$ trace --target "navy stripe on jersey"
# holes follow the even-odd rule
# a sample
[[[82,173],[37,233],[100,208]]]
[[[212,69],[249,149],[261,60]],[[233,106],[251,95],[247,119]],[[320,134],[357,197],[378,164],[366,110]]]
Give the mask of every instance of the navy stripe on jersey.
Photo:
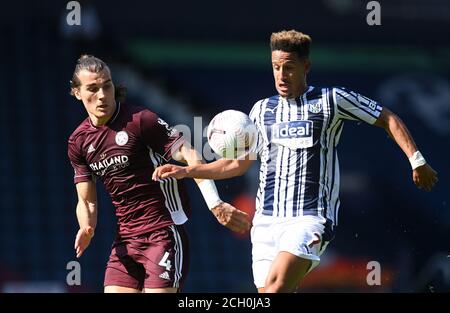
[[[283,166],[287,167],[285,168],[286,174],[284,177],[285,184],[284,191],[286,194],[288,187],[289,181],[289,169],[290,165],[289,161],[288,162],[284,162],[284,154],[288,154],[287,157],[289,159],[291,153],[289,149],[283,149],[282,152],[281,161],[282,159],[281,166],[285,165]],[[285,105],[287,106],[287,120],[290,120],[290,105],[288,101]],[[284,198],[284,202],[283,204],[284,208],[287,208],[287,195],[281,198]],[[286,216],[287,209],[285,209],[282,213],[282,214],[285,218]],[[280,166],[280,171],[282,175],[283,171]],[[280,188],[279,192],[284,189]],[[282,120],[285,120],[283,115]],[[279,186],[282,187],[284,186]]]
[[[260,185],[265,187],[267,179],[268,166],[267,161],[269,157],[269,149],[263,149],[264,146],[270,146],[269,140],[263,137],[268,134],[263,129],[265,128],[260,124],[264,122],[264,114],[268,103],[268,99],[256,103],[250,114],[250,117],[254,122],[258,129],[258,142],[257,151],[262,161],[261,163],[259,175],[260,179]],[[263,205],[263,201],[265,193],[265,188],[258,188],[256,206],[255,206],[258,210],[262,210]]]
[[[327,150],[328,155],[329,165],[327,168],[327,178],[326,185],[330,191],[328,196],[330,212],[327,212],[327,215],[324,215],[334,220],[333,216],[335,215],[335,206],[337,199],[335,195],[337,195],[339,191],[339,185],[336,186],[336,176],[339,172],[336,150],[334,149]],[[336,135],[342,130],[343,124],[342,120],[337,120],[334,124],[329,130],[329,136],[330,147],[336,147],[336,141],[340,138]]]
[[[306,172],[308,175],[305,181],[305,202],[303,210],[304,215],[318,215],[319,206],[318,208],[319,197],[317,195],[319,194],[320,176],[320,157],[312,157],[316,155],[319,156],[321,148],[320,141],[322,133],[321,130],[322,126],[320,126],[316,129],[315,123],[313,133],[313,139],[314,145],[310,148],[306,148]],[[315,113],[305,110],[305,119],[311,120],[312,119],[320,125],[324,125],[324,111],[323,106],[326,104],[322,103],[322,108],[321,112]],[[303,97],[305,107],[312,101],[319,99],[322,99],[322,92],[310,94],[308,91]]]
[[[297,167],[295,178],[299,183],[295,188],[297,196],[294,199],[296,205],[294,212],[294,216],[302,215],[301,211],[303,207],[302,199],[304,199],[304,188],[302,188],[304,181],[303,182],[304,176],[303,172],[305,167],[301,164],[306,164],[306,160],[305,155],[306,151],[302,149],[303,150],[297,151],[297,162],[298,169]],[[304,105],[303,99],[299,97],[297,100],[298,109],[297,112],[298,120],[304,120],[304,110],[302,109]]]
[[[325,130],[328,130],[335,116],[335,107],[333,102],[333,98],[332,91],[327,87],[326,94],[327,103],[329,110],[329,121],[327,126]],[[330,175],[328,171],[329,167],[329,160],[327,157],[329,150],[329,138],[326,134],[324,137],[324,149],[323,153],[324,161],[324,171],[325,171],[324,175],[327,182]],[[327,216],[330,203],[329,202],[331,195],[331,191],[325,182],[324,188],[325,186],[325,192],[322,196],[324,204],[324,216]]]
[[[277,154],[278,150],[276,146],[270,143],[271,133],[272,132],[268,129],[274,124],[275,120],[273,113],[276,109],[278,105],[279,100],[279,96],[274,96],[269,99],[266,106],[265,112],[262,112],[264,117],[263,124],[266,128],[267,136],[266,138],[269,138],[269,146],[268,144],[269,156],[267,162],[267,170],[266,183],[264,192],[264,196],[263,207],[264,207],[263,214],[272,214],[273,210],[273,206],[275,183],[275,174],[276,170]]]
[[[328,151],[328,138],[327,131],[329,128],[332,120],[334,116],[334,108],[332,100],[332,95],[329,89],[327,87],[326,91],[322,90],[322,97],[324,101],[323,105],[324,115],[324,119],[326,117],[326,125],[322,128],[321,141],[321,153],[320,157],[321,165],[321,173],[320,184],[319,188],[323,188],[319,192],[319,207],[323,207],[323,214],[325,217],[328,215],[329,205],[329,189],[327,183],[329,175],[328,174],[328,170],[329,162],[327,157]]]
[[[300,207],[299,205],[300,189],[300,184],[294,188],[293,201],[293,216],[298,216]],[[296,158],[295,163],[296,167],[295,168],[294,176],[296,181],[299,181],[302,159],[302,153],[298,151],[296,151],[295,158]],[[301,103],[300,98],[296,98],[295,101],[298,108],[301,108]],[[297,109],[297,119],[301,121],[300,114],[301,110]]]

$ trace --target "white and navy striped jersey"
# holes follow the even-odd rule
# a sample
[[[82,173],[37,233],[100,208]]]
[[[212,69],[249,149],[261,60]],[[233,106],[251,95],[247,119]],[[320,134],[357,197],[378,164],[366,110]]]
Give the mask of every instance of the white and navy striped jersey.
[[[362,121],[371,124],[375,123],[381,112],[382,108],[378,103],[364,96],[344,88],[327,88],[309,87],[305,93],[296,99],[287,99],[278,95],[258,101],[253,107],[250,113],[250,117],[258,128],[258,155],[261,159],[260,174],[260,183],[256,199],[256,214],[268,215],[275,217],[293,217],[301,215],[313,215],[322,216],[330,220],[336,225],[339,205],[339,170],[337,153],[336,149],[343,126],[344,119]]]

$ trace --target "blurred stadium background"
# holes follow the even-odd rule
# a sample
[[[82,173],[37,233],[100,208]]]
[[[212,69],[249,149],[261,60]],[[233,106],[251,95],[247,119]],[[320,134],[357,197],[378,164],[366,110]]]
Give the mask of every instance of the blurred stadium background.
[[[367,26],[367,1],[354,0],[286,1],[112,1],[81,1],[81,26],[69,26],[66,22],[66,1],[19,1],[2,4],[0,12],[0,140],[1,144],[0,183],[0,292],[101,292],[104,271],[115,229],[115,219],[109,198],[101,188],[98,226],[95,238],[81,260],[81,286],[66,286],[66,264],[75,259],[73,240],[78,228],[75,213],[76,195],[66,151],[68,136],[86,115],[82,105],[69,95],[69,83],[76,60],[81,53],[95,54],[110,65],[115,82],[127,85],[129,92],[128,101],[151,108],[172,124],[193,125],[193,116],[202,116],[205,125],[216,112],[231,108],[248,112],[256,100],[275,94],[272,78],[268,40],[271,32],[294,28],[309,34],[313,37],[311,86],[334,85],[345,86],[376,99],[399,114],[407,124],[426,158],[439,173],[440,182],[431,193],[419,192],[412,183],[409,162],[382,130],[347,122],[339,148],[342,176],[340,221],[336,238],[324,255],[322,264],[305,282],[303,291],[388,292],[437,292],[450,290],[450,179],[450,36],[450,3],[445,0],[402,0],[380,1],[382,26]],[[208,211],[195,184],[189,182],[193,212],[188,228],[191,240],[191,269],[184,292],[254,292],[251,271],[251,250],[248,236],[236,236],[218,224]],[[256,165],[245,177],[218,182],[223,199],[251,212],[258,179]],[[381,262],[382,286],[366,285],[367,261]]]

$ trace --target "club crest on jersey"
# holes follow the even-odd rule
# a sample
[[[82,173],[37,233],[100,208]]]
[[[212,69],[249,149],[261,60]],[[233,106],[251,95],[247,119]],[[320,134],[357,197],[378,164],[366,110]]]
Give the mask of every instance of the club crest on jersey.
[[[313,146],[313,122],[306,120],[301,120],[297,121],[292,121],[286,122],[276,123],[272,125],[272,142],[277,144],[282,145],[294,150],[304,148],[308,148]]]
[[[316,101],[318,102],[309,103],[308,106],[308,111],[316,114],[322,111],[322,104],[320,100]]]
[[[125,145],[128,141],[129,138],[127,133],[124,131],[120,131],[116,134],[115,138],[116,144],[120,146],[121,146]]]

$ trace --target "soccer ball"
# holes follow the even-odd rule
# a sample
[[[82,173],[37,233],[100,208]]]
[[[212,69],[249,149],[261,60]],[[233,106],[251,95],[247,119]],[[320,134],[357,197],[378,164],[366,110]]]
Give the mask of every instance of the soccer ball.
[[[213,151],[220,156],[227,159],[242,159],[251,152],[254,152],[257,142],[257,131],[256,127],[249,117],[249,116],[242,112],[235,110],[226,110],[216,115],[209,124],[207,130],[207,134],[208,142]]]

